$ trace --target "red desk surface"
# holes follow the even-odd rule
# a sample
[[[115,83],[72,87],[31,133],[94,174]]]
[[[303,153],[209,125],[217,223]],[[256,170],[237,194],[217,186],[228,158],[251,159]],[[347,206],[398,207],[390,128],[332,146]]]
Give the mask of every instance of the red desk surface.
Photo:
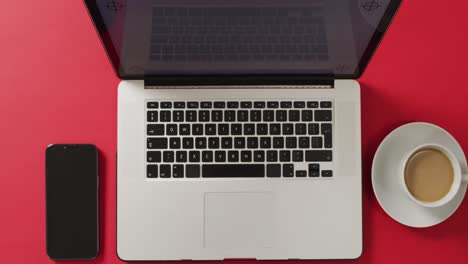
[[[14,1],[3,0],[0,11],[0,251],[1,263],[51,263],[45,252],[45,225],[44,150],[49,143],[88,142],[96,144],[100,151],[102,228],[101,252],[95,263],[120,263],[116,255],[115,164],[116,143],[117,87],[119,80],[115,75],[95,32],[82,1],[67,1],[59,0],[37,1],[30,0]],[[380,207],[373,193],[370,170],[374,153],[385,135],[398,126],[411,121],[426,121],[442,126],[450,132],[464,148],[468,148],[468,105],[467,100],[468,50],[467,15],[468,5],[466,1],[409,0],[405,1],[365,74],[360,80],[362,87],[364,250],[362,258],[350,262],[366,263],[468,263],[468,198],[451,218],[437,226],[421,230],[406,227],[392,220]]]

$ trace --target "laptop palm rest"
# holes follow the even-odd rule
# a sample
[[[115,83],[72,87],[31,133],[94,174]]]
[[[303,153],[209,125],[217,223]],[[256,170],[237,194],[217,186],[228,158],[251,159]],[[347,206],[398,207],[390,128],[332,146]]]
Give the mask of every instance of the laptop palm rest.
[[[275,203],[274,194],[270,192],[247,192],[237,193],[233,192],[225,193],[205,193],[204,198],[204,244],[205,248],[212,248],[237,251],[246,248],[272,247],[274,240],[276,230],[275,226],[276,220],[274,216],[275,208]]]

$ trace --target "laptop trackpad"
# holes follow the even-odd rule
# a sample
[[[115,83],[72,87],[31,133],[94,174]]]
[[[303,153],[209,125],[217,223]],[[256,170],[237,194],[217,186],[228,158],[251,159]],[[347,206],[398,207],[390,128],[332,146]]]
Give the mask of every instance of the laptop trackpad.
[[[247,192],[245,193],[205,193],[204,200],[204,221],[205,237],[204,244],[206,248],[231,249],[259,247],[272,247],[275,234],[275,230],[276,218],[274,217],[275,201],[273,193],[267,192]]]

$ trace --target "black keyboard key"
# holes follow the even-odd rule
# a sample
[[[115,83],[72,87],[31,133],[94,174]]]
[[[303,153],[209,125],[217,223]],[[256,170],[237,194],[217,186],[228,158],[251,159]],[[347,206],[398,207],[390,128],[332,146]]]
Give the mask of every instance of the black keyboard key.
[[[190,125],[188,124],[180,124],[179,129],[179,134],[182,135],[190,135]]]
[[[278,152],[275,150],[269,150],[268,152],[267,150],[267,155],[266,160],[269,162],[277,162],[278,160]]]
[[[318,135],[319,133],[319,124],[315,123],[313,124],[308,124],[308,134],[311,135]]]
[[[281,177],[281,165],[279,164],[268,164],[267,167],[267,177],[269,177],[276,178]]]
[[[217,164],[215,165],[202,165],[202,173],[204,178],[252,178],[265,177],[265,166],[262,164],[225,164],[221,165]]]
[[[214,108],[219,108],[217,109],[224,108],[226,107],[226,103],[225,102],[217,101],[218,102],[214,102]]]
[[[216,135],[216,125],[214,124],[205,124],[205,135]]]
[[[156,111],[148,111],[147,114],[147,121],[150,122],[157,122],[158,120],[158,112]]]
[[[201,102],[201,108],[212,108],[212,102]]]
[[[300,111],[298,110],[290,110],[289,113],[289,121],[293,122],[301,120],[300,119]]]
[[[163,122],[170,122],[171,120],[171,111],[161,111],[160,114],[160,121]]]
[[[157,178],[158,176],[158,165],[152,164],[151,165],[147,165],[147,177],[150,178]]]
[[[318,108],[319,105],[317,101],[310,101],[308,102],[307,103],[307,107],[310,108]]]
[[[187,152],[185,151],[177,151],[176,154],[176,162],[187,162]]]
[[[163,162],[170,163],[170,162],[174,162],[174,152],[172,151],[164,151],[163,154]]]
[[[265,152],[263,151],[254,151],[253,156],[255,162],[264,162],[265,160]]]
[[[147,108],[155,109],[159,107],[159,106],[158,102],[148,102],[147,104]]]
[[[250,151],[241,151],[241,161],[244,162],[251,162],[252,160],[252,152]]]
[[[309,137],[299,137],[298,142],[299,140],[299,148],[309,148],[310,146],[310,142]]]
[[[236,120],[236,115],[235,117],[236,112],[233,110],[229,110],[225,111],[224,115],[224,121],[229,122],[235,122]]]
[[[289,162],[291,159],[291,155],[289,150],[281,150],[279,154],[279,160],[282,162]]]
[[[235,102],[231,101],[227,103],[227,107],[230,108],[239,108],[239,102]]]
[[[294,108],[305,108],[306,105],[304,101],[296,101],[298,102],[294,102]]]
[[[222,138],[221,139],[221,148],[226,149],[231,149],[233,145],[232,142],[232,138],[230,137],[224,137]]]
[[[187,122],[197,122],[197,112],[192,110],[188,111],[186,111],[186,117],[185,117]]]
[[[218,135],[229,135],[229,124],[218,124]]]
[[[283,177],[294,177],[294,165],[292,164],[283,164]]]
[[[279,106],[279,102],[271,101],[269,102],[267,102],[267,107],[270,108],[278,108]]]
[[[256,122],[261,121],[261,111],[259,110],[251,110],[250,113],[250,121],[252,122]]]
[[[265,108],[266,105],[265,102],[261,101],[257,101],[255,102],[254,103],[254,108]]]
[[[183,138],[182,141],[182,145],[184,149],[193,149],[194,147],[194,143],[193,138]]]
[[[176,135],[178,134],[177,131],[178,126],[175,124],[168,124],[166,127],[166,134],[169,135]]]
[[[228,162],[238,162],[239,160],[239,152],[237,151],[228,151],[227,158],[228,158]]]
[[[220,144],[219,143],[219,138],[215,137],[210,137],[208,140],[208,147],[211,149],[218,149]]]
[[[324,162],[328,162],[332,161],[332,151],[330,150],[307,150],[305,156],[305,160],[309,162],[319,162],[323,161]]]
[[[170,138],[169,143],[170,148],[173,149],[180,149],[181,147],[181,142],[180,138]]]
[[[174,102],[174,108],[181,109],[185,108],[185,102]]]
[[[186,165],[186,178],[200,178],[200,165]]]
[[[173,172],[172,174],[173,178],[183,178],[184,176],[184,166],[182,165],[173,165]]]
[[[189,154],[189,161],[192,162],[200,162],[200,152],[198,151],[190,151]]]
[[[215,161],[218,162],[225,162],[226,160],[226,152],[224,151],[216,151],[215,154]]]
[[[237,113],[237,121],[242,122],[248,121],[248,111],[246,110],[239,110]]]
[[[252,102],[241,102],[241,108],[252,108]]]
[[[325,122],[329,122],[332,121],[332,111],[330,110],[315,110],[315,114],[314,112],[315,117],[315,121]]]
[[[320,175],[320,171],[309,171],[309,177],[319,177]]]
[[[311,110],[302,110],[301,115],[302,113],[302,121],[304,122],[313,121],[313,111]]]
[[[274,137],[273,140],[273,148],[284,148],[284,138],[282,137]]]
[[[309,164],[309,171],[320,171],[320,164],[314,163],[313,164]]]
[[[187,104],[187,108],[189,108],[194,109],[199,107],[199,103],[197,102],[188,102]]]
[[[264,149],[271,148],[271,138],[269,137],[261,137],[260,140],[260,148]]]
[[[286,137],[286,148],[297,148],[297,141],[296,137]]]
[[[324,147],[327,148],[332,148],[332,125],[327,123],[323,123],[321,128],[322,132],[322,133],[324,136]]]
[[[215,110],[213,111],[212,112],[212,122],[219,122],[223,121],[223,112],[219,110]]]
[[[296,123],[295,126],[295,134],[298,135],[306,135],[307,131],[307,127],[306,124],[300,123]]]
[[[251,149],[255,149],[258,148],[258,138],[256,137],[248,137],[247,140],[247,148]]]
[[[170,178],[171,176],[171,166],[169,165],[161,165],[160,168],[160,172],[159,174],[160,178]]]
[[[202,154],[202,161],[205,162],[213,162],[213,152],[211,151],[203,151]]]
[[[172,103],[170,102],[161,102],[160,104],[161,108],[172,108]]]
[[[330,101],[324,101],[320,102],[320,108],[332,108],[332,102]]]
[[[167,138],[148,138],[147,141],[147,148],[150,149],[167,149],[168,147],[168,142]]]
[[[296,171],[296,177],[307,177],[307,171],[305,170],[300,170]]]
[[[242,135],[242,125],[240,124],[231,124],[231,135]]]
[[[313,149],[314,148],[322,148],[323,146],[323,142],[322,137],[312,137],[312,145],[311,143]]]
[[[156,162],[161,162],[161,152],[159,151],[148,151],[147,154],[147,162],[151,163]]]
[[[272,121],[274,121],[274,111],[272,110],[264,110],[263,113],[263,121],[267,122]]]
[[[164,135],[164,125],[162,124],[148,124],[147,127],[147,135]]]
[[[292,152],[292,160],[295,162],[303,162],[304,160],[303,155],[303,151],[301,150],[295,150],[293,151]]]
[[[309,164],[309,177],[316,177],[320,176],[320,165],[318,164]]]
[[[294,133],[294,128],[293,124],[289,123],[287,123],[282,125],[282,131],[283,135],[293,135]]]
[[[324,177],[332,177],[333,175],[333,171],[331,170],[322,170],[321,176]]]
[[[270,135],[280,135],[281,133],[281,126],[282,125],[274,123],[276,124],[270,124]]]
[[[332,127],[331,123],[324,123],[322,124],[321,125],[321,134],[323,135],[330,134],[331,136],[332,132]]]
[[[245,148],[245,138],[241,137],[235,137],[234,140],[234,148],[238,149],[242,149]]]
[[[192,134],[195,135],[203,135],[203,125],[201,124],[193,124],[192,127]]]
[[[268,125],[266,124],[257,124],[257,135],[267,135],[268,133]]]
[[[287,111],[285,110],[276,110],[276,121],[280,122],[283,121],[287,121]]]
[[[291,102],[285,101],[287,102],[281,102],[280,104],[282,109],[283,108],[292,108],[292,102]]]
[[[202,137],[199,137],[195,138],[195,147],[198,149],[205,149],[207,146],[207,139]]]
[[[254,135],[255,133],[255,125],[253,124],[244,124],[244,135]]]
[[[209,122],[210,120],[210,112],[206,110],[203,110],[199,111],[199,121],[202,122]]]

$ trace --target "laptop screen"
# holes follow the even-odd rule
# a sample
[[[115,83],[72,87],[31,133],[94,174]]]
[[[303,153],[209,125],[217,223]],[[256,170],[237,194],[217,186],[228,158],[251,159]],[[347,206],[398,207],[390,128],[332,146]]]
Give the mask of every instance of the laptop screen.
[[[271,76],[298,75],[337,78],[357,78],[362,73],[398,7],[401,0],[204,0],[85,0],[86,4],[102,41],[117,74],[123,79],[141,79],[160,76],[179,76],[254,75]]]

